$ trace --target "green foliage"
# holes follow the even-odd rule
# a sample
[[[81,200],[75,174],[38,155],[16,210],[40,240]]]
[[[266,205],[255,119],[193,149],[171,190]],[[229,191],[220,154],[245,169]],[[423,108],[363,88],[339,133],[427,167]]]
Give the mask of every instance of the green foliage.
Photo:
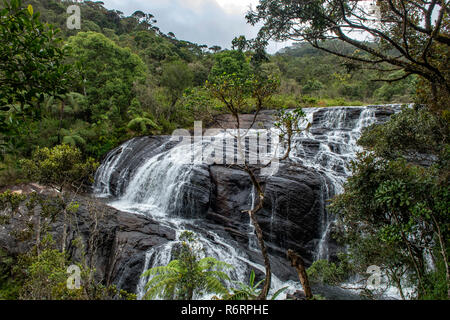
[[[50,226],[59,218],[63,217],[65,225],[70,223],[69,215],[76,215],[79,207],[78,203],[66,199],[64,195],[54,198],[33,193],[27,195],[8,192],[0,194],[0,225],[16,243],[24,243],[31,246],[27,253],[19,254],[0,250],[0,299],[55,300],[89,300],[136,299],[135,295],[119,290],[114,286],[105,286],[95,281],[95,270],[92,266],[92,262],[86,256],[84,249],[79,240],[79,235],[75,234],[75,239],[71,244],[79,250],[82,259],[75,261],[71,261],[67,252],[60,250],[61,244],[57,244],[50,234]],[[80,273],[80,289],[69,289],[67,283],[70,275],[67,268],[72,265],[78,266]],[[17,229],[9,228],[12,220]]]
[[[259,296],[262,289],[260,288],[265,279],[255,283],[256,275],[253,269],[250,274],[249,283],[247,284],[238,281],[238,288],[232,288],[230,293],[225,294],[222,298],[224,300],[258,300]],[[276,300],[278,296],[284,292],[289,287],[283,287],[275,292],[270,299],[272,300]]]
[[[241,113],[258,112],[269,105],[272,97],[277,91],[280,85],[280,80],[275,75],[265,72],[260,69],[251,67],[249,62],[245,60],[242,52],[234,51],[228,51],[220,53],[227,56],[222,59],[217,60],[211,71],[210,78],[206,83],[205,87],[209,92],[212,97],[220,102],[222,108],[235,117]],[[223,67],[223,64],[230,64],[229,70]],[[238,58],[234,57],[236,54]]]
[[[372,152],[360,154],[352,166],[353,175],[345,185],[345,193],[335,198],[330,209],[337,214],[342,230],[341,237],[349,246],[353,262],[360,271],[372,264],[383,268],[390,284],[397,286],[401,292],[405,284],[405,278],[417,289],[415,297],[422,298],[441,298],[446,295],[449,280],[448,257],[448,235],[450,223],[448,177],[448,145],[446,140],[448,136],[448,124],[443,123],[440,118],[424,109],[405,109],[385,124],[373,126],[365,131],[359,143]],[[425,255],[431,256],[437,266],[429,268],[426,263]]]
[[[1,99],[2,106],[18,103],[22,106],[30,103],[35,99],[41,99],[44,93],[62,94],[66,92],[67,84],[66,74],[69,66],[62,64],[66,53],[59,45],[61,39],[56,38],[57,31],[51,26],[47,26],[40,22],[39,13],[35,13],[32,6],[23,9],[21,0],[4,1],[4,7],[0,12],[0,30],[1,38],[0,53]]]
[[[190,232],[185,232],[180,236],[181,246],[176,254],[177,259],[173,260],[166,266],[157,267],[150,269],[143,273],[142,277],[151,277],[145,287],[147,291],[144,297],[146,299],[154,299],[158,297],[167,299],[186,300],[192,300],[195,295],[201,295],[211,293],[226,294],[226,289],[223,282],[229,280],[228,275],[223,271],[233,267],[230,265],[210,257],[200,258],[200,249],[194,234]]]
[[[66,281],[68,277],[67,273],[67,269],[69,265],[65,254],[53,249],[47,248],[36,255],[28,255],[28,261],[27,276],[21,291],[21,298],[28,300],[55,300],[60,299],[67,300],[75,297],[80,294],[80,290],[71,290],[67,289]],[[44,247],[50,247],[50,244],[44,243]],[[48,239],[43,241],[48,243],[52,239]]]
[[[176,102],[182,95],[185,89],[192,86],[193,77],[194,77],[193,73],[186,63],[179,61],[173,61],[163,65],[163,70],[161,78],[161,85],[167,88],[172,100]]]
[[[15,264],[15,260],[13,256],[9,255],[5,250],[0,249],[0,300],[12,300],[16,299],[19,295],[20,290],[21,286],[21,281],[13,276],[12,270]]]
[[[233,288],[230,294],[224,296],[224,300],[256,300],[258,297],[261,289],[260,287],[264,280],[262,280],[255,284],[255,278],[256,278],[254,270],[252,270],[250,276],[248,285],[244,283],[238,283],[239,288]]]
[[[58,188],[61,191],[63,187],[70,188],[77,190],[93,182],[93,175],[99,164],[91,158],[84,161],[80,150],[69,145],[64,144],[55,147],[51,149],[47,148],[39,148],[34,152],[31,160],[22,160],[21,163],[28,178],[43,184]]]
[[[323,101],[319,106],[356,105],[387,103],[402,103],[412,101],[414,94],[415,82],[414,78],[408,79],[385,85],[381,82],[375,81],[378,76],[377,71],[367,70],[362,71],[359,67],[351,69],[344,59],[319,50],[306,43],[300,43],[284,49],[271,58],[272,63],[276,64],[282,75],[282,85],[280,93],[284,94],[307,95],[312,96],[318,101]],[[327,41],[322,45],[327,48],[339,48],[339,52],[346,53],[352,53],[351,46],[333,41]]]
[[[178,101],[183,95],[184,90],[192,86],[194,75],[190,68],[189,68],[187,64],[181,61],[172,61],[174,62],[167,63],[162,66],[163,70],[161,78],[161,85],[166,88],[171,103],[167,106],[166,118],[173,119],[175,110],[175,106]]]
[[[88,98],[91,110],[88,118],[96,121],[105,120],[105,117],[119,121],[125,117],[128,108],[133,98],[132,91],[134,82],[142,80],[145,78],[146,67],[140,58],[136,55],[132,53],[130,49],[120,47],[110,39],[101,34],[93,32],[81,32],[74,36],[68,39],[68,45],[71,49],[71,55],[77,62],[80,69],[82,80],[78,85],[80,92],[85,92]]]
[[[417,81],[417,77],[411,77],[406,80],[392,83],[386,83],[376,90],[375,89],[374,95],[378,101],[382,102],[397,101],[409,101],[411,96],[414,96],[416,89]]]
[[[32,119],[40,120],[42,111],[39,105],[43,100],[45,94],[54,96],[67,93],[70,77],[70,68],[65,62],[66,50],[61,47],[61,39],[57,38],[58,30],[39,21],[39,13],[33,11],[33,7],[23,8],[21,0],[4,1],[4,6],[0,8],[0,136],[10,148],[23,133],[18,130],[24,120]]]
[[[242,51],[230,50],[232,51],[225,51],[215,55],[214,58],[215,62],[211,70],[209,77],[209,81],[213,83],[220,82],[222,81],[221,77],[225,74],[230,75],[235,75],[236,78],[243,79],[248,79],[251,73],[251,69],[249,61],[245,55]]]
[[[184,94],[181,102],[189,115],[189,120],[191,124],[195,121],[202,121],[208,125],[213,122],[213,115],[223,112],[222,106],[218,100],[213,98],[208,90],[204,87],[198,87],[186,90]]]
[[[42,249],[38,252],[34,250],[20,257],[18,261],[19,263],[15,270],[16,273],[22,272],[25,276],[23,285],[21,286],[19,298],[27,300],[135,300],[136,296],[125,291],[119,290],[114,286],[106,287],[97,283],[93,279],[92,274],[96,271],[80,263],[75,264],[68,259],[68,254],[55,249],[55,243],[51,236],[47,236],[40,245]],[[67,284],[70,274],[68,271],[70,266],[76,266],[80,271],[80,288],[69,288]]]
[[[449,133],[449,124],[438,116],[432,113],[425,108],[416,107],[412,108],[405,107],[402,112],[392,116],[390,121],[381,125],[374,125],[366,129],[365,133],[358,143],[364,147],[387,159],[396,159],[400,157],[404,158],[410,161],[419,163],[422,159],[426,160],[427,156],[433,155],[437,156],[442,155],[446,152],[445,148],[449,145],[445,140]],[[395,144],[396,148],[392,148]]]
[[[130,121],[127,126],[128,128],[129,129],[140,134],[146,134],[152,132],[152,129],[158,129],[158,127],[155,123],[155,122],[150,119],[146,118],[138,117]]]
[[[348,279],[352,273],[352,266],[345,254],[339,254],[339,263],[330,262],[326,260],[318,260],[313,263],[307,270],[307,274],[309,279],[312,283],[318,283],[332,285],[338,285]]]

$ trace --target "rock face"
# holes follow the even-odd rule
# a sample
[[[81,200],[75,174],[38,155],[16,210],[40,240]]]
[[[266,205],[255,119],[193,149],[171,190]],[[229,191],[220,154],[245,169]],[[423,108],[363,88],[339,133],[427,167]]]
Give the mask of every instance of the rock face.
[[[120,288],[134,293],[145,264],[145,252],[151,248],[166,243],[175,239],[175,231],[167,227],[160,226],[157,222],[147,217],[125,212],[121,212],[94,199],[87,197],[70,195],[70,199],[74,199],[79,205],[78,213],[69,214],[67,228],[66,249],[72,261],[81,261],[82,252],[86,253],[87,258],[96,271],[96,279],[107,285],[115,284]],[[10,224],[0,227],[0,248],[14,255],[28,252],[35,241],[19,241],[11,236],[10,230],[18,230],[17,220],[12,219]],[[61,213],[50,226],[50,232],[57,244],[62,244],[62,238],[65,221]],[[43,188],[29,187],[21,188],[16,188],[15,192],[26,194],[33,191],[39,192],[48,198],[58,196],[50,192],[42,192]],[[81,237],[84,249],[74,245],[73,240]]]
[[[251,209],[253,192],[249,176],[245,171],[224,165],[210,164],[178,165],[167,159],[178,142],[170,141],[170,137],[144,137],[131,140],[109,154],[105,159],[96,177],[96,190],[100,193],[107,192],[109,197],[133,202],[137,205],[157,202],[171,193],[166,208],[168,215],[185,219],[198,219],[195,224],[200,227],[200,233],[204,230],[213,230],[222,234],[226,238],[236,241],[237,245],[249,255],[252,260],[262,264],[252,225],[247,214],[242,211]],[[260,177],[266,194],[264,209],[259,212],[257,218],[263,230],[265,239],[271,255],[275,256],[274,269],[279,270],[278,275],[287,279],[296,274],[291,269],[286,258],[286,249],[293,249],[302,255],[308,265],[312,263],[317,244],[320,238],[321,222],[324,214],[323,181],[320,174],[314,170],[287,160],[280,167],[277,174],[268,178]],[[133,177],[147,175],[147,179],[159,179],[157,183],[134,182]],[[155,156],[160,159],[157,164],[149,166],[145,172],[136,173]],[[134,196],[152,188],[158,188],[150,198]],[[169,177],[175,170],[177,176],[173,179]],[[174,182],[179,186],[175,187],[171,186]],[[136,190],[131,195],[129,190]]]
[[[307,263],[311,263],[317,242],[319,238],[320,224],[323,213],[323,181],[318,173],[306,167],[288,161],[280,166],[277,174],[265,180],[261,177],[266,193],[266,197],[264,209],[258,213],[258,219],[264,232],[267,243],[271,253],[285,259],[286,249],[293,249],[303,255]],[[242,212],[251,208],[252,198],[252,185],[248,175],[245,171],[222,165],[203,165],[190,166],[188,176],[180,185],[178,192],[178,200],[170,203],[169,208],[173,214],[182,218],[198,218],[205,219],[225,229],[231,237],[246,247],[249,245],[249,238],[253,236],[248,215]],[[132,177],[145,160],[149,159],[157,154],[171,149],[176,144],[169,142],[169,137],[147,137],[134,139],[120,149],[114,151],[106,158],[104,165],[109,162],[114,162],[117,157],[122,157],[112,169],[106,168],[110,174],[105,176],[105,184],[110,185],[110,192],[113,197],[121,197],[130,177]],[[118,152],[126,152],[126,155],[117,155]]]
[[[253,128],[254,129],[267,129],[273,127],[274,118],[275,112],[271,110],[262,110],[255,119],[254,114],[243,114],[239,115],[240,124],[240,128],[243,129]],[[215,120],[219,124],[219,128],[230,129],[236,129],[236,120],[231,114],[227,114],[217,116]]]
[[[284,259],[287,249],[293,249],[301,254],[310,263],[319,233],[323,204],[320,176],[304,167],[289,162],[281,166],[277,175],[269,177],[263,184],[266,196],[264,208],[258,213],[257,217],[265,236],[269,248],[272,253]],[[207,217],[217,223],[226,227],[228,232],[237,240],[248,246],[251,229],[248,216],[242,211],[251,209],[252,187],[248,174],[242,170],[232,169],[222,166],[212,166],[210,170],[213,183],[213,190],[211,200],[211,207]]]

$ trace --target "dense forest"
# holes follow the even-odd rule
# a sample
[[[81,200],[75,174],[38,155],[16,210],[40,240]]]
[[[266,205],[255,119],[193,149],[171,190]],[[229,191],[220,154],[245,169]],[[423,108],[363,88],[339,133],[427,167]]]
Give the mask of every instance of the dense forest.
[[[155,18],[150,13],[136,12],[128,18],[120,12],[108,10],[99,2],[87,1],[81,4],[82,30],[68,30],[66,24],[67,16],[66,9],[71,2],[53,1],[24,1],[23,6],[32,5],[42,23],[50,23],[60,30],[53,39],[61,37],[63,42],[56,46],[64,50],[58,62],[70,69],[70,78],[65,79],[66,83],[64,94],[41,96],[37,103],[40,114],[38,121],[31,118],[16,123],[15,130],[28,133],[25,140],[15,133],[15,138],[6,142],[15,155],[7,159],[11,164],[16,157],[29,156],[36,146],[51,147],[62,142],[81,148],[85,154],[98,159],[121,142],[135,135],[158,133],[170,133],[177,128],[193,126],[193,120],[203,120],[208,113],[190,100],[189,91],[199,91],[209,77],[213,66],[233,57],[234,51],[222,50],[216,46],[210,48],[178,39],[172,33],[164,34],[159,31]],[[281,78],[281,85],[269,108],[276,108],[282,105],[294,106],[359,105],[370,103],[409,103],[414,92],[414,79],[391,85],[374,82],[375,74],[364,73],[348,69],[344,61],[332,55],[323,53],[305,44],[300,44],[268,58],[263,67]],[[245,45],[235,44],[235,49],[243,50],[248,61],[253,53],[245,44],[246,40],[241,38]],[[220,107],[214,108],[219,103],[208,101],[215,113],[221,113]]]
[[[345,193],[334,198],[330,210],[336,215],[342,229],[336,232],[349,251],[338,261],[318,261],[307,271],[312,280],[334,285],[363,270],[370,258],[389,271],[389,280],[402,290],[401,278],[406,274],[418,290],[409,298],[432,299],[448,299],[449,271],[449,153],[448,44],[449,12],[446,4],[441,20],[444,40],[432,34],[428,45],[418,37],[411,36],[412,53],[419,66],[417,70],[408,65],[392,69],[386,80],[381,82],[383,70],[362,67],[370,54],[376,56],[376,43],[365,42],[360,44],[369,54],[355,51],[355,45],[340,39],[321,37],[321,49],[309,37],[271,56],[257,46],[258,42],[238,35],[227,49],[180,40],[171,32],[164,34],[158,27],[157,17],[140,10],[129,16],[93,1],[76,2],[57,0],[7,0],[0,4],[0,188],[34,181],[60,190],[88,191],[98,165],[108,152],[133,137],[170,134],[179,128],[192,129],[196,120],[212,125],[216,116],[232,112],[251,113],[267,109],[280,110],[280,120],[285,126],[299,120],[283,113],[286,109],[318,107],[416,103],[415,107],[405,109],[385,124],[371,127],[365,131],[359,143],[365,150],[351,166],[354,173],[345,186]],[[73,292],[61,287],[69,263],[63,253],[56,249],[52,239],[44,236],[39,228],[36,249],[20,258],[10,256],[0,248],[0,299],[110,299],[134,299],[133,295],[115,288],[91,283],[84,292]],[[74,203],[51,203],[6,192],[0,196],[0,210],[15,212],[24,202],[29,214],[38,205],[46,215],[42,223],[58,211],[68,214],[78,209]],[[289,37],[289,30],[276,26],[269,0],[263,0],[257,11],[247,17],[250,23],[267,22],[267,33],[274,30]],[[188,233],[178,261],[192,258],[200,269],[219,265],[228,268],[219,261],[202,262],[189,245],[196,240]],[[67,26],[67,7],[75,3],[81,7],[81,30],[69,30]],[[403,49],[382,41],[381,46],[388,56],[401,56]],[[434,68],[444,77],[433,82],[427,76]],[[45,283],[47,268],[54,269],[50,283]],[[90,279],[94,270],[86,265],[82,271]],[[433,261],[433,269],[427,266],[425,255]],[[396,39],[402,37],[398,30],[390,30]],[[258,298],[261,294],[247,293],[246,298]],[[221,286],[219,292],[232,297]],[[181,299],[193,298],[184,292]],[[0,225],[7,220],[0,214]],[[152,298],[159,293],[149,290]],[[300,109],[296,117],[304,117]]]

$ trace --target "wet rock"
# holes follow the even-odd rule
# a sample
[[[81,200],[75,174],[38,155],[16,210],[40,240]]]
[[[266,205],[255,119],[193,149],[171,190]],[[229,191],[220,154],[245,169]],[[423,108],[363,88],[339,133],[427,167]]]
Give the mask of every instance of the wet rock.
[[[302,291],[298,290],[292,294],[287,294],[286,296],[286,300],[307,300],[304,291]]]
[[[281,257],[285,256],[287,249],[292,249],[301,253],[309,263],[312,259],[312,242],[319,237],[318,233],[322,211],[322,197],[321,180],[318,174],[304,167],[290,163],[281,166],[277,174],[268,178],[264,183],[266,198],[264,208],[258,213],[257,217],[265,236],[270,252]],[[241,236],[235,238],[247,246],[251,233],[249,217],[244,211],[251,209],[252,195],[252,185],[248,175],[245,171],[218,166],[212,166],[210,170],[214,186],[211,204],[211,209],[206,218],[221,224],[225,224],[231,234],[247,235],[247,239]]]

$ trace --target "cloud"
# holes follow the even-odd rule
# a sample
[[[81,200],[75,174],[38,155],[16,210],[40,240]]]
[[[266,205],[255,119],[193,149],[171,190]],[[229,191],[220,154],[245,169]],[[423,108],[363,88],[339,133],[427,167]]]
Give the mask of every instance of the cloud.
[[[114,9],[122,11],[125,15],[129,15],[138,10],[153,14],[158,21],[157,25],[164,33],[173,32],[178,39],[185,40],[200,44],[205,44],[209,46],[218,45],[224,48],[230,48],[232,39],[237,36],[244,35],[248,38],[254,38],[258,31],[258,27],[253,27],[246,23],[245,15],[251,5],[255,6],[258,2],[257,0],[129,0],[125,1],[121,0],[103,0],[107,9]],[[272,53],[286,45],[272,43],[268,51]]]

